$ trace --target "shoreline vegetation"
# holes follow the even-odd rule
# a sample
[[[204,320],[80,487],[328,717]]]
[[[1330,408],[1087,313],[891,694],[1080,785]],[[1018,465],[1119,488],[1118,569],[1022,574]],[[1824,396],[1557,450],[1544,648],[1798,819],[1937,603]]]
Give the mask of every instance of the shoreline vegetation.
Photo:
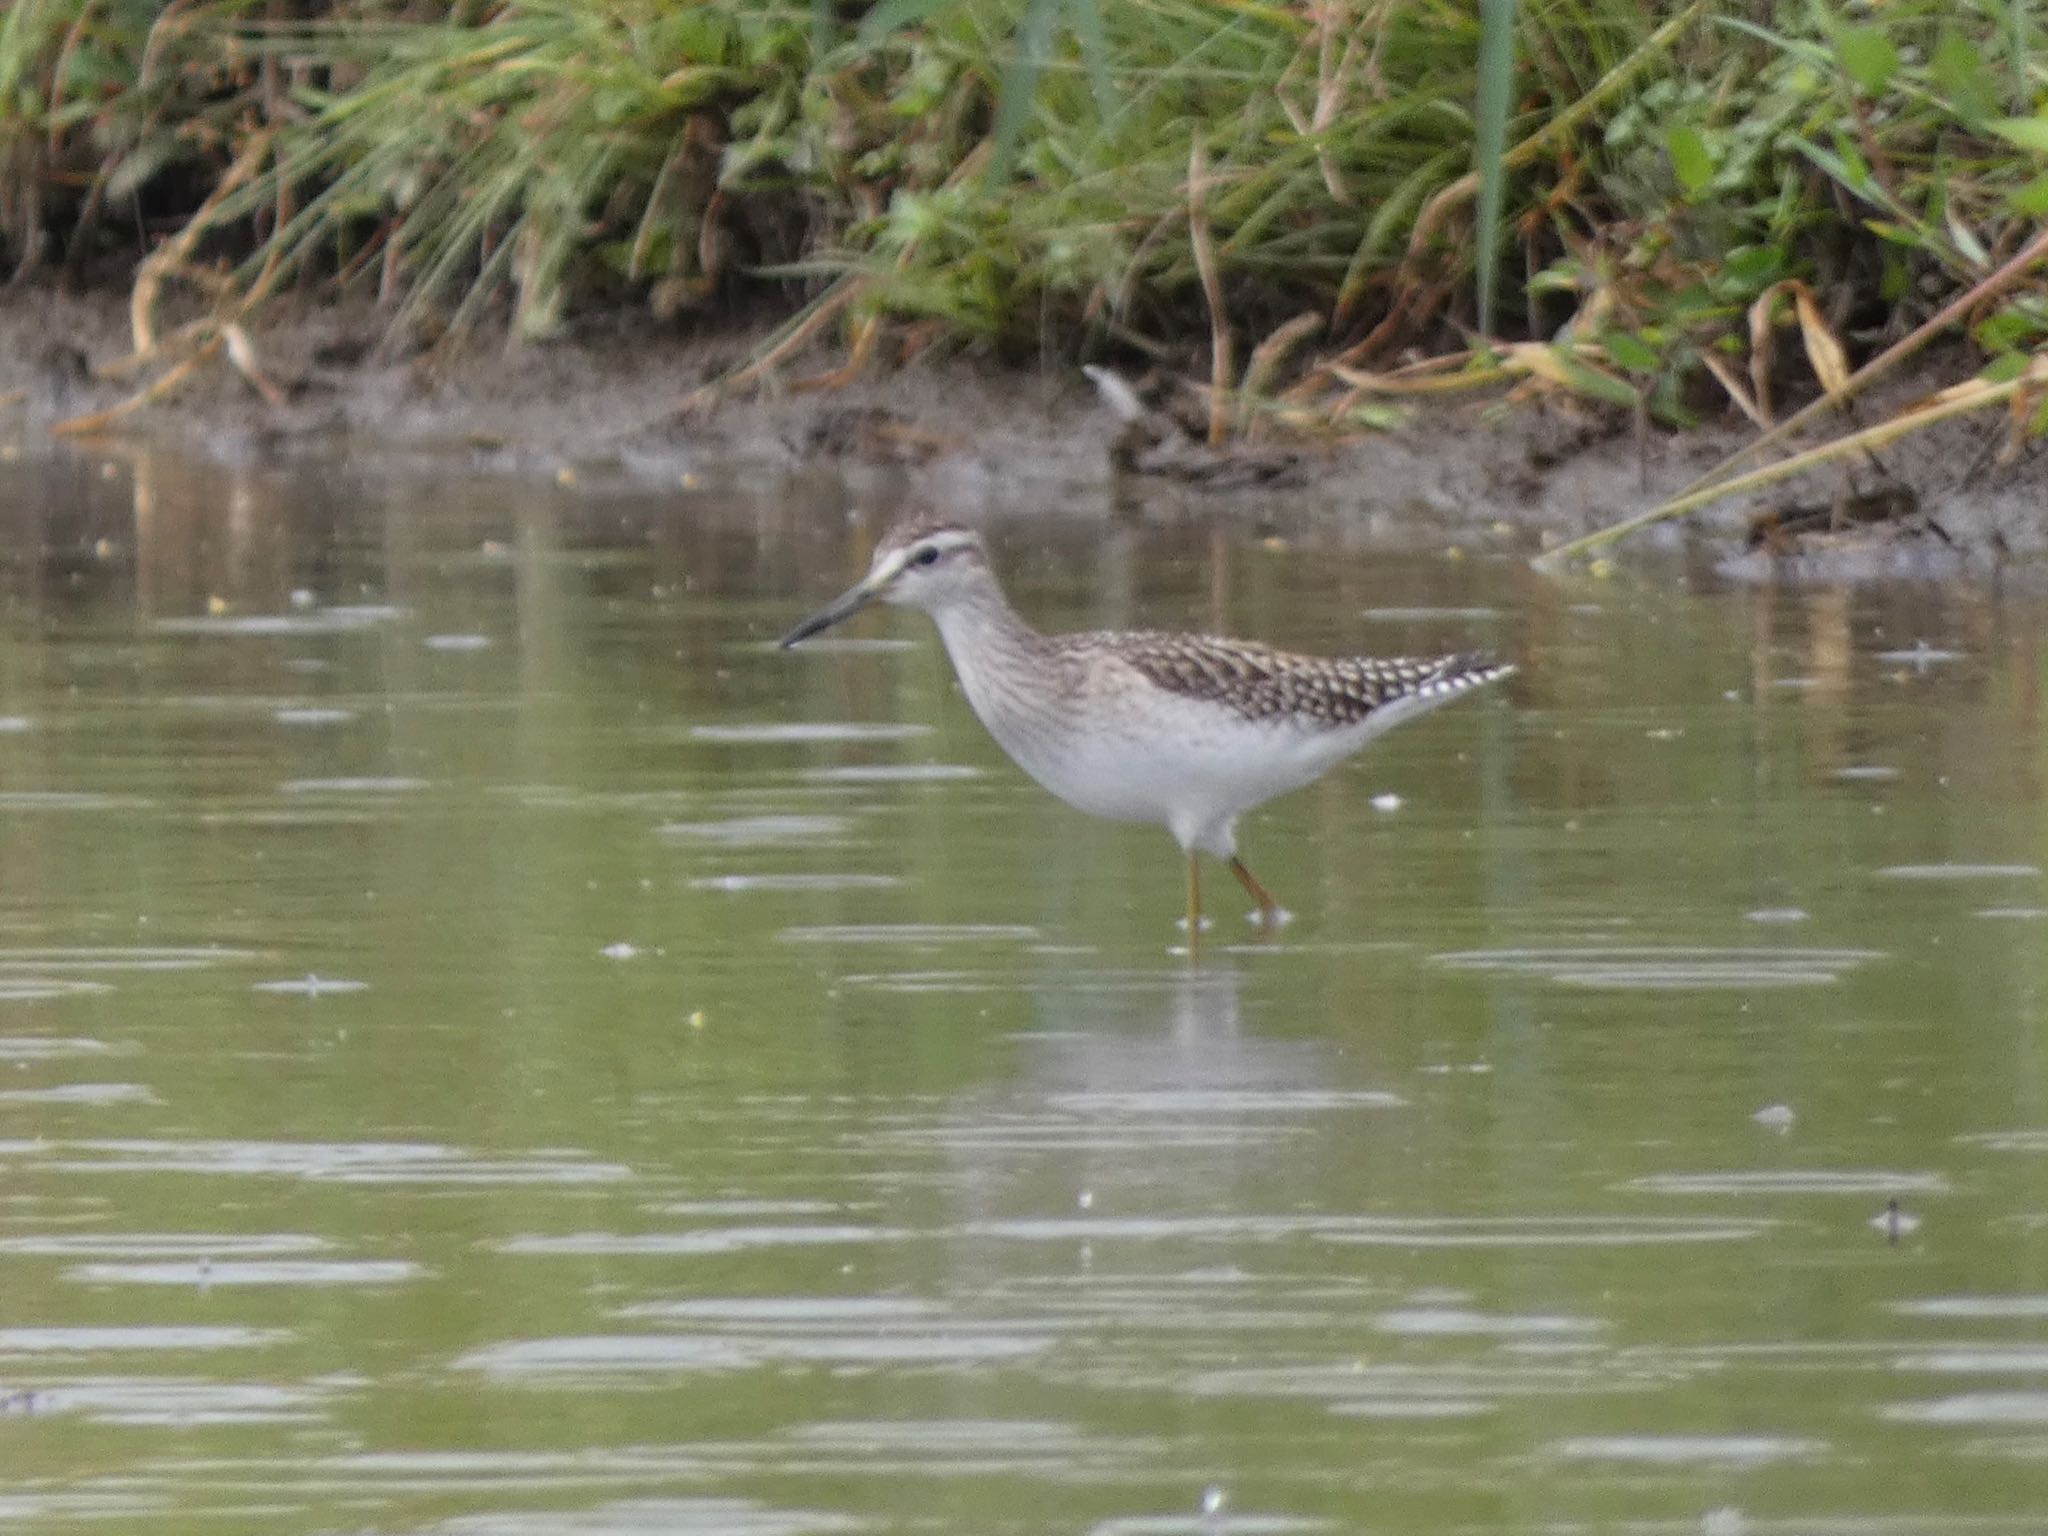
[[[1571,401],[1651,430],[1740,417],[1755,436],[1674,499],[1554,553],[1587,554],[1627,530],[1818,465],[1860,466],[1896,438],[1958,414],[2003,412],[2006,462],[2048,424],[2048,57],[2026,0],[1754,3],[1498,0],[882,0],[876,5],[751,1],[15,0],[0,16],[0,251],[15,284],[127,288],[129,355],[92,360],[119,400],[57,423],[59,432],[102,433],[219,364],[270,401],[283,397],[262,353],[264,319],[287,302],[374,305],[386,355],[436,358],[489,331],[543,343],[589,312],[639,310],[649,335],[695,336],[748,318],[757,342],[717,378],[671,403],[681,413],[754,388],[825,391],[936,350],[1093,366],[1117,379],[1157,374],[1193,436],[1216,453],[1373,433],[1455,393]],[[1823,440],[1811,434],[1828,412],[1938,342],[1946,386]]]

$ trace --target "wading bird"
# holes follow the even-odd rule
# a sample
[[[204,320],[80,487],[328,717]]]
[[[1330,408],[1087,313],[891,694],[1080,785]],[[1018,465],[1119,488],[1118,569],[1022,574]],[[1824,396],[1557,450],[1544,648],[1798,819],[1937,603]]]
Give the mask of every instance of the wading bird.
[[[780,642],[787,649],[877,601],[923,609],[933,618],[970,705],[1000,746],[1039,784],[1079,810],[1105,818],[1162,823],[1186,854],[1188,933],[1192,944],[1201,928],[1200,853],[1223,859],[1257,904],[1259,922],[1273,926],[1286,914],[1236,854],[1236,822],[1245,811],[1310,782],[1387,730],[1515,671],[1512,665],[1469,654],[1387,659],[1292,654],[1253,642],[1157,631],[1037,632],[1007,603],[978,532],[950,523],[913,520],[885,535],[863,580],[796,626]]]

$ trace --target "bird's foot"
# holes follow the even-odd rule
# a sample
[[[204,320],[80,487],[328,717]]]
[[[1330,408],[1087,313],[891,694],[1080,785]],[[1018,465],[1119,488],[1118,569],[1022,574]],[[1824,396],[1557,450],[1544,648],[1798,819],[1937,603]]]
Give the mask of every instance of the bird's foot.
[[[1246,919],[1248,923],[1267,932],[1276,932],[1294,921],[1295,915],[1290,910],[1277,906],[1269,908],[1260,908],[1248,913]]]
[[[1198,919],[1196,932],[1207,932],[1213,925],[1213,919],[1205,915]],[[1184,916],[1175,920],[1175,927],[1182,932],[1187,932],[1189,927],[1189,920]]]

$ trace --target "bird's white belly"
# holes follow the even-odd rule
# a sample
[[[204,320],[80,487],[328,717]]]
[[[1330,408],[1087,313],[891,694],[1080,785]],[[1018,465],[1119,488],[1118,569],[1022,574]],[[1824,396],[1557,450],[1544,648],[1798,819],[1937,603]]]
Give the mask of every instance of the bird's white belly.
[[[1312,730],[1292,723],[1247,721],[1207,702],[1167,698],[1113,712],[1092,712],[1085,730],[1038,731],[996,714],[986,722],[1002,747],[1043,787],[1079,810],[1104,818],[1164,823],[1184,842],[1221,850],[1228,842],[1228,824],[1244,811],[1309,782],[1363,742],[1363,732]]]

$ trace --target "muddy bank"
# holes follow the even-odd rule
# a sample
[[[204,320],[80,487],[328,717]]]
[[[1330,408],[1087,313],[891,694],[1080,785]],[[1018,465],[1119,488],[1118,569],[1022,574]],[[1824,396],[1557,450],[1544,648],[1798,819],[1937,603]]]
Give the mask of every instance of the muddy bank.
[[[971,357],[928,360],[827,391],[736,397],[708,411],[677,413],[676,402],[745,360],[762,333],[740,329],[688,338],[661,332],[639,313],[588,320],[564,341],[511,348],[483,341],[441,366],[379,357],[375,314],[317,308],[273,317],[252,340],[279,398],[268,400],[222,360],[207,365],[171,399],[128,416],[118,429],[227,460],[333,456],[452,456],[499,473],[615,475],[646,486],[801,470],[840,472],[855,489],[968,509],[1017,510],[1113,493],[1127,501],[1219,504],[1246,513],[1312,511],[1387,528],[1477,526],[1535,547],[1614,522],[1677,491],[1752,435],[1738,417],[1685,432],[1637,432],[1625,414],[1573,402],[1511,405],[1499,397],[1421,401],[1396,429],[1336,445],[1269,444],[1221,460],[1170,442],[1139,453],[1137,474],[1114,466],[1123,427],[1076,367],[1017,368]],[[1852,470],[1812,473],[1643,534],[1618,552],[1706,538],[1714,554],[1745,574],[1813,575],[1966,570],[2048,552],[2048,463],[2032,444],[2011,465],[1996,464],[2007,418],[1994,412],[1916,433]],[[43,444],[57,421],[116,405],[136,386],[101,375],[130,352],[123,299],[15,292],[0,303],[0,438],[21,454]],[[1762,511],[1828,508],[1881,487],[1918,516],[1909,535],[1891,528],[1781,542],[1776,552],[1741,553],[1752,519]],[[1972,360],[1953,352],[1858,404],[1861,424],[1968,374]],[[790,368],[792,377],[832,367],[837,358],[823,352]]]

